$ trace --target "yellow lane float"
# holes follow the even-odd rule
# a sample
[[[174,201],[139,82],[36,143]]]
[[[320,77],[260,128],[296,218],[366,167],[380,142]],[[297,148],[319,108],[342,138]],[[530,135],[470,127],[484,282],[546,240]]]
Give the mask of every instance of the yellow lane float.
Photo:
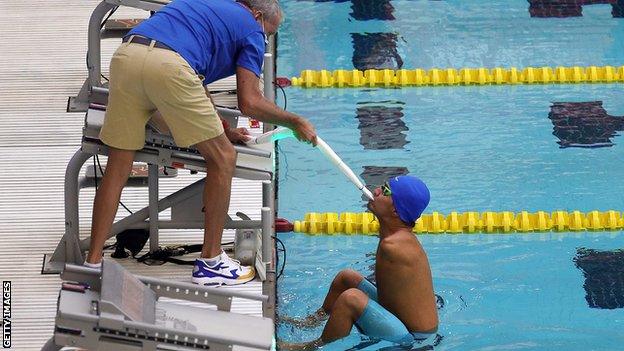
[[[354,87],[397,87],[420,86],[487,85],[534,84],[608,83],[624,83],[624,66],[615,67],[611,66],[567,67],[557,66],[559,67],[528,67],[521,69],[513,67],[509,68],[463,68],[459,69],[449,68],[443,69],[433,68],[428,70],[420,69],[403,69],[397,70],[383,69],[379,70],[371,69],[363,71],[357,70],[336,70],[332,71],[324,70],[303,70],[299,77],[293,77],[291,81],[292,85],[310,88],[326,88],[333,87],[337,88]]]
[[[609,210],[604,212],[592,211],[585,213],[578,211],[556,211],[548,212],[542,211],[532,212],[522,211],[517,213],[509,212],[452,212],[447,215],[436,212],[422,215],[417,221],[413,233],[441,234],[504,233],[529,233],[554,231],[558,232],[571,231],[620,231],[624,226],[624,219],[620,211]],[[379,223],[373,214],[368,212],[360,213],[345,212],[340,214],[336,213],[307,213],[302,221],[294,221],[294,231],[313,235],[322,234],[350,234],[373,235],[379,232]]]

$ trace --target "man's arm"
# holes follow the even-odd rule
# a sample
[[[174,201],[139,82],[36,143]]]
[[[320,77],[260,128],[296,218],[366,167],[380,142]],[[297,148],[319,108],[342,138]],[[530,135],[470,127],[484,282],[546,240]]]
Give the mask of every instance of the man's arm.
[[[210,100],[217,114],[221,120],[224,128],[224,132],[226,136],[232,143],[237,144],[243,144],[250,139],[249,133],[246,128],[241,128],[231,127],[226,119],[223,118],[219,113],[216,106],[214,99],[213,99],[207,86],[204,85],[205,93]]]
[[[275,124],[287,127],[295,131],[299,139],[303,141],[309,141],[316,145],[316,132],[314,127],[307,119],[292,113],[285,111],[270,101],[264,98],[259,88],[259,78],[252,72],[240,66],[237,69],[237,87],[239,108],[243,114],[267,123]]]

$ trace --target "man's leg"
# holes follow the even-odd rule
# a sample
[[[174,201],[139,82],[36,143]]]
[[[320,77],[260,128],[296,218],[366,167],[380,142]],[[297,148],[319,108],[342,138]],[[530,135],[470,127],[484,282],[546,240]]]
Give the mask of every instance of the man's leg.
[[[207,164],[206,181],[203,196],[203,200],[205,211],[205,220],[204,243],[202,248],[201,257],[206,258],[211,258],[221,254],[221,240],[230,201],[232,177],[234,173],[236,160],[236,152],[231,143],[224,134],[219,135],[221,136],[196,144],[195,146],[204,158]]]
[[[298,319],[285,316],[280,317],[280,321],[292,324],[297,327],[304,328],[308,328],[315,327],[328,318],[337,299],[343,292],[349,289],[358,287],[364,278],[360,273],[350,269],[346,269],[339,272],[334,279],[331,284],[322,306],[318,310],[302,319]]]
[[[350,288],[340,294],[333,304],[330,317],[325,327],[321,336],[322,343],[327,343],[348,336],[353,326],[363,313],[369,300],[368,296],[363,292],[356,288]]]
[[[336,302],[343,292],[353,288],[357,288],[360,284],[364,278],[361,274],[353,270],[349,269],[346,269],[339,272],[334,279],[327,294],[322,306],[322,310],[328,314],[332,313],[334,306]]]
[[[97,263],[101,261],[103,253],[103,247],[108,237],[117,211],[122,190],[126,183],[133,164],[135,151],[117,149],[110,147],[110,151],[104,176],[95,196],[92,220],[90,248],[86,261],[90,263]]]
[[[203,285],[233,285],[245,283],[255,278],[255,270],[248,266],[241,266],[239,262],[232,259],[221,251],[221,240],[230,200],[232,177],[235,169],[236,153],[232,145],[222,132],[220,135],[195,145],[205,159],[207,170],[203,199],[205,214],[205,221],[204,244],[202,248],[201,259],[196,259],[191,282]]]
[[[145,140],[145,126],[153,109],[151,103],[147,100],[143,91],[143,80],[140,73],[142,69],[145,56],[148,48],[142,45],[122,44],[113,55],[110,66],[110,80],[108,104],[103,125],[100,131],[100,138],[109,148],[109,155],[105,175],[96,195],[94,202],[90,249],[87,258],[87,263],[96,263],[101,260],[103,246],[108,236],[117,211],[122,190],[127,180],[132,167],[135,151],[143,147]]]
[[[332,306],[332,312],[320,338],[309,342],[294,344],[280,342],[278,345],[280,350],[301,351],[305,351],[314,350],[323,345],[342,338],[348,336],[353,326],[364,312],[369,300],[368,296],[363,292],[356,288],[351,288],[342,292],[335,300]]]
[[[181,147],[194,146],[204,158],[207,168],[205,186],[203,194],[204,216],[204,243],[201,254],[201,259],[196,260],[193,272],[192,282],[204,285],[216,285],[221,284],[230,285],[241,284],[253,279],[256,273],[252,267],[242,266],[221,252],[221,240],[230,200],[231,184],[236,162],[236,151],[225,135],[221,121],[203,86],[203,82],[183,58],[171,50],[153,49],[154,54],[147,57],[143,72],[144,82],[144,90],[149,99],[160,112],[177,145]]]

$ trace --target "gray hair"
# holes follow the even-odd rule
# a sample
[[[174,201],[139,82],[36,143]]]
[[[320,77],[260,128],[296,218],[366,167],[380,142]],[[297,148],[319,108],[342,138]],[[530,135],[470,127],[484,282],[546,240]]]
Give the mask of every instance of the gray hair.
[[[283,15],[278,0],[237,0],[243,3],[253,10],[262,12],[265,17],[269,20],[279,22]]]

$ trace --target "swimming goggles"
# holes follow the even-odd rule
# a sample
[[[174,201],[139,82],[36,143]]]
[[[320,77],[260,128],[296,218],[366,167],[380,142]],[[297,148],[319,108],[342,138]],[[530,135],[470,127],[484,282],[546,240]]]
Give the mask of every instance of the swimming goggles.
[[[388,183],[386,181],[381,187],[382,194],[385,196],[389,196],[393,193],[392,192],[390,188]]]

